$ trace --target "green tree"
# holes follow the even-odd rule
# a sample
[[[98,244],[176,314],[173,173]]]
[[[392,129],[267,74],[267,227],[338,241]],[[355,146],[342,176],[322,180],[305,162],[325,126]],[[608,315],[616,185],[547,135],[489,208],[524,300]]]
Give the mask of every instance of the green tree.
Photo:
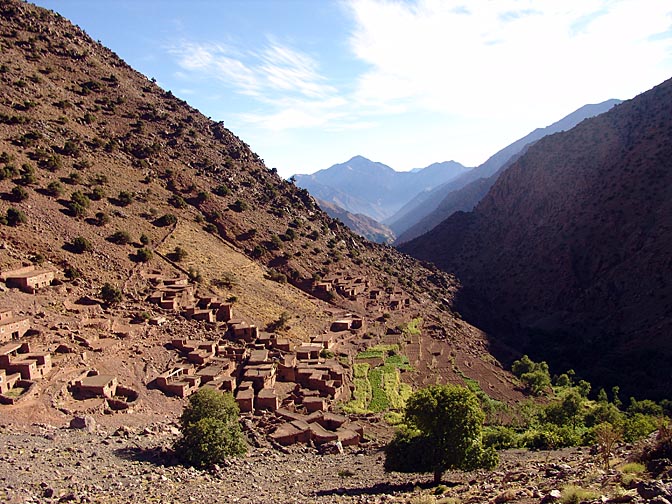
[[[433,472],[435,484],[439,484],[444,471],[452,469],[469,470],[480,467],[491,468],[497,464],[497,453],[492,449],[483,449],[481,437],[483,423],[485,416],[474,393],[463,387],[447,385],[435,385],[415,392],[407,401],[404,413],[404,422],[406,427],[397,434],[386,450],[385,470],[396,470],[408,472]]]
[[[189,401],[180,418],[182,437],[175,443],[175,451],[184,463],[198,467],[204,467],[223,462],[226,458],[244,454],[248,449],[238,422],[239,410],[236,402],[231,394],[225,394],[209,388],[202,388],[190,397]]]

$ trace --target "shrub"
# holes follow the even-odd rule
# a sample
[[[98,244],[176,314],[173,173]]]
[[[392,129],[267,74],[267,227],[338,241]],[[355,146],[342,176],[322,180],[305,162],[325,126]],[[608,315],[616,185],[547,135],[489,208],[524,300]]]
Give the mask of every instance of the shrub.
[[[73,239],[71,246],[73,251],[77,253],[91,252],[93,249],[92,245],[89,240],[81,236],[77,236],[77,237]]]
[[[100,291],[100,296],[104,303],[108,305],[112,305],[116,304],[121,301],[122,297],[122,293],[120,289],[114,286],[109,283],[105,283]]]
[[[117,231],[108,238],[110,242],[120,245],[125,245],[131,242],[132,239],[129,233],[125,231]]]
[[[175,215],[171,214],[165,214],[154,222],[158,227],[163,227],[176,224],[177,222],[177,218]]]
[[[26,222],[26,217],[23,212],[12,207],[9,207],[6,213],[6,221],[8,225],[13,227],[17,226]]]
[[[57,181],[52,181],[47,185],[46,192],[49,196],[57,197],[63,194],[63,187],[61,183]]]
[[[95,224],[99,226],[103,226],[110,222],[110,218],[106,213],[102,212],[97,212],[95,218]]]
[[[175,451],[184,463],[192,466],[203,467],[221,463],[231,456],[242,455],[248,450],[238,422],[239,410],[237,404],[231,395],[207,388],[203,388],[189,397],[189,401],[180,418],[182,437],[175,443]]]
[[[178,195],[172,195],[168,200],[169,203],[176,208],[181,209],[185,208],[187,207],[187,203],[182,196]]]
[[[147,262],[151,260],[153,256],[153,252],[149,249],[147,248],[142,248],[137,251],[136,256],[137,261],[142,262]]]
[[[151,242],[150,241],[149,237],[145,234],[143,232],[140,237],[140,242],[141,244],[146,246],[147,245]]]
[[[133,194],[127,191],[121,191],[118,196],[117,199],[118,203],[122,206],[126,206],[130,205],[133,201],[134,199]]]
[[[177,246],[172,254],[175,261],[179,262],[186,258],[188,254],[186,250],[178,246]]]
[[[98,201],[105,197],[105,192],[103,188],[99,186],[96,186],[92,191],[89,196],[91,200]]]
[[[20,186],[14,186],[11,191],[11,200],[15,202],[21,202],[26,200],[30,196],[27,190]]]
[[[486,447],[491,447],[496,450],[514,448],[519,446],[518,436],[514,430],[505,426],[493,426],[485,429],[483,435],[483,445]]]
[[[241,212],[246,211],[248,207],[247,203],[239,199],[238,198],[230,207],[231,209],[237,212]]]
[[[213,193],[220,196],[226,196],[231,193],[230,192],[229,188],[224,184],[220,184],[213,189]]]

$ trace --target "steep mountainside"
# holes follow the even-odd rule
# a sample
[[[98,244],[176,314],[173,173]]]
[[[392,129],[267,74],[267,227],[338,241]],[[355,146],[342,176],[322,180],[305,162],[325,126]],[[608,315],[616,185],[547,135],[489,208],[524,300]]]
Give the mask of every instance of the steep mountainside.
[[[422,169],[405,172],[397,172],[385,164],[373,162],[361,156],[357,156],[344,163],[338,164],[310,175],[296,175],[296,184],[306,189],[316,198],[333,203],[351,213],[362,213],[376,220],[381,221],[392,215],[417,194],[447,182],[466,172],[468,169],[454,161],[433,164]]]
[[[583,120],[600,114],[610,109],[621,101],[613,99],[597,104],[585,105],[562,119],[544,128],[539,128],[499,151],[478,167],[458,177],[453,181],[421,194],[385,222],[398,235],[397,244],[406,242],[430,230],[456,211],[470,211],[482,198],[497,179],[502,171],[531,144],[548,135],[570,129]]]
[[[337,219],[344,223],[351,231],[373,242],[389,244],[393,242],[395,238],[394,233],[384,225],[373,219],[363,214],[353,214],[332,203],[321,200],[317,200],[320,208],[332,218]]]
[[[402,377],[413,385],[474,378],[495,398],[512,401],[520,397],[511,379],[489,355],[486,335],[458,318],[451,306],[459,285],[453,276],[429,268],[389,247],[367,242],[324,213],[307,191],[283,180],[223,124],[214,122],[131,68],[124,61],[58,15],[17,0],[0,0],[0,238],[0,272],[31,264],[55,270],[55,283],[30,294],[0,284],[0,309],[30,319],[31,331],[24,337],[32,348],[52,354],[54,367],[15,406],[0,405],[3,422],[44,422],[62,426],[78,411],[103,412],[105,403],[73,399],[69,384],[90,371],[112,376],[139,393],[132,417],[115,421],[115,415],[101,415],[100,422],[146,422],[182,411],[183,399],[167,396],[150,384],[180,361],[173,341],[194,340],[232,345],[233,323],[211,320],[211,305],[232,304],[237,324],[275,333],[293,348],[328,332],[332,318],[349,313],[363,323],[338,350],[341,366],[358,351],[376,343],[394,341],[403,346],[414,368]],[[121,301],[104,303],[100,288],[106,283],[119,290]],[[180,283],[156,293],[162,279]],[[346,367],[345,384],[351,379],[351,367]],[[333,285],[348,280],[358,285]],[[412,323],[413,334],[402,330]],[[186,300],[181,306],[176,291]]]
[[[464,284],[462,313],[469,313],[468,319],[511,331],[511,341],[526,348],[534,357],[551,359],[561,369],[571,367],[600,383],[622,384],[628,392],[661,397],[672,390],[672,338],[672,285],[668,273],[672,264],[672,172],[672,80],[665,83],[594,118],[584,121],[569,131],[543,138],[507,169],[472,213],[458,212],[429,233],[401,246],[402,250],[457,274]]]

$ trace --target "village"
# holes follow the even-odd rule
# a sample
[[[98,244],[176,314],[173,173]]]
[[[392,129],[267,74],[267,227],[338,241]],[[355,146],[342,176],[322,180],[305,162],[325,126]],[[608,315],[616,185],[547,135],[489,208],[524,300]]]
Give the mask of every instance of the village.
[[[364,439],[363,425],[339,412],[339,405],[348,401],[353,391],[351,366],[352,350],[365,348],[375,343],[367,332],[367,322],[361,315],[341,310],[332,310],[332,320],[322,333],[311,336],[309,341],[296,341],[282,334],[282,328],[274,332],[262,330],[252,322],[236,317],[233,303],[221,301],[215,296],[198,296],[196,285],[186,276],[149,271],[142,274],[150,293],[146,300],[153,314],[145,322],[148,327],[169,324],[177,317],[208,327],[204,339],[172,338],[165,346],[165,351],[174,354],[173,364],[148,382],[147,387],[159,390],[169,397],[185,398],[204,387],[233,393],[242,415],[254,418],[265,414],[265,432],[270,442],[277,445],[337,443],[339,447],[357,445]],[[0,404],[14,405],[29,395],[37,382],[46,378],[54,367],[51,352],[34,350],[30,341],[31,319],[6,308],[0,311]],[[86,367],[68,380],[67,393],[73,401],[101,400],[105,411],[120,412],[131,410],[140,402],[144,392],[120,382],[118,376]],[[399,290],[372,288],[366,278],[336,273],[317,282],[314,288],[319,293],[336,292],[346,299],[375,313],[408,309],[411,300]],[[25,266],[3,272],[1,277],[7,288],[33,294],[58,282],[58,269]],[[93,347],[93,341],[74,333],[69,344],[62,344],[53,350],[57,353],[73,353],[72,342],[84,346],[83,360]],[[93,317],[87,322],[111,331],[113,322]]]

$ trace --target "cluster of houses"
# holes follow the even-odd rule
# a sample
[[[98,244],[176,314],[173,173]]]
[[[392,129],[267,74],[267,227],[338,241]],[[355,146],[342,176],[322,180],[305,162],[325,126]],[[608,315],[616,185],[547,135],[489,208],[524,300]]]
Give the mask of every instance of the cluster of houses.
[[[375,312],[396,311],[402,310],[410,306],[410,298],[402,291],[397,288],[390,287],[384,288],[373,288],[369,280],[363,276],[354,276],[343,272],[330,275],[315,283],[314,290],[319,294],[325,294],[334,292],[351,301],[361,303],[369,313]]]

